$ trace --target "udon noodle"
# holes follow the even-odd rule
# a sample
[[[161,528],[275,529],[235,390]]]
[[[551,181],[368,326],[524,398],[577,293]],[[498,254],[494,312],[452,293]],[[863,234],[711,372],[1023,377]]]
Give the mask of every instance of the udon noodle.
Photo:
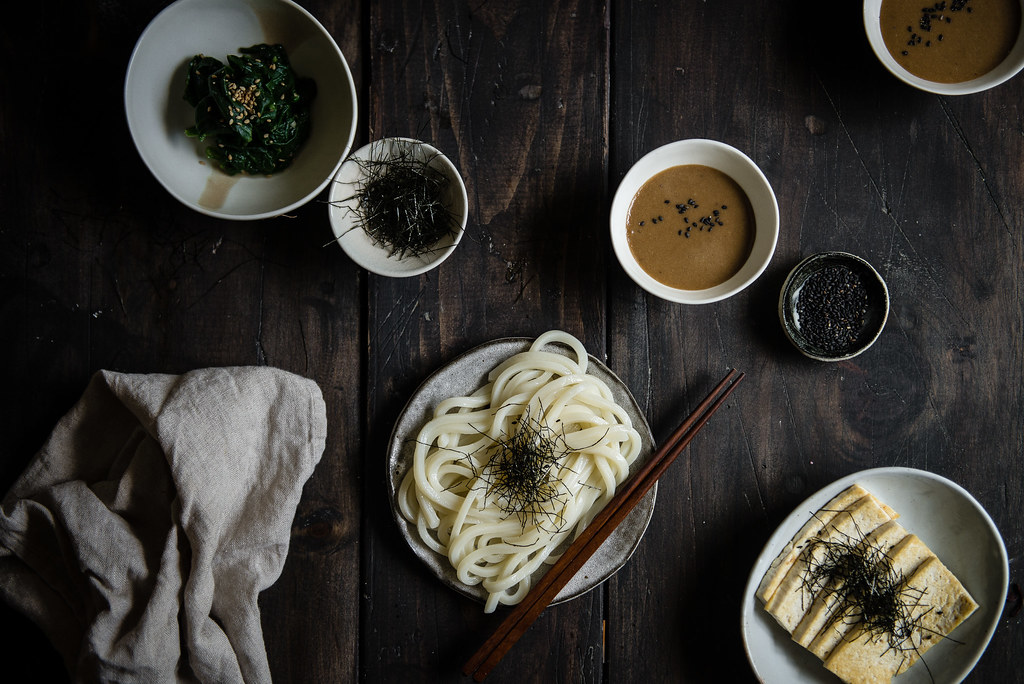
[[[470,395],[442,400],[415,440],[412,464],[399,487],[398,502],[401,515],[416,527],[420,538],[429,548],[447,557],[462,584],[481,585],[487,594],[484,612],[491,612],[500,604],[515,604],[522,600],[531,587],[531,575],[545,564],[555,563],[565,544],[575,538],[612,497],[642,449],[641,439],[625,409],[617,404],[607,384],[587,373],[588,356],[581,342],[565,332],[552,331],[538,337],[527,351],[514,355],[489,372],[486,384]],[[559,344],[569,347],[571,356],[545,349]]]

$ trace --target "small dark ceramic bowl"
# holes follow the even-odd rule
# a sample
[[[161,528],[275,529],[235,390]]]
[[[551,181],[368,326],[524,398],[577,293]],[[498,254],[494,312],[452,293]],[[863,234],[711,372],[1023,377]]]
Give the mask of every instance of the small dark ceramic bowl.
[[[823,252],[806,257],[789,274],[782,288],[779,301],[779,318],[787,337],[800,352],[811,359],[833,362],[852,358],[862,353],[874,343],[884,327],[889,309],[889,296],[885,282],[876,270],[863,258],[844,252]],[[809,281],[817,291],[824,290],[844,301],[842,297],[834,292],[834,277],[837,273],[846,276],[852,274],[858,278],[865,297],[863,315],[851,317],[837,307],[821,307],[808,301],[801,305],[801,296],[813,296],[803,292]],[[841,325],[846,332],[842,335],[832,335],[832,325]]]

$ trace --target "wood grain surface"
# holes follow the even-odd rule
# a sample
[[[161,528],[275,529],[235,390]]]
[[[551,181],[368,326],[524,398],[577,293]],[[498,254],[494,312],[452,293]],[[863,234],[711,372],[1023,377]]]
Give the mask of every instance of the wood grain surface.
[[[5,67],[0,71],[0,347],[4,365],[0,484],[5,492],[96,370],[177,373],[204,366],[269,365],[313,378],[323,390],[330,424],[326,452],[301,497],[284,574],[259,599],[271,668],[277,682],[459,682],[461,665],[501,619],[436,581],[403,544],[385,495],[384,458],[389,431],[411,391],[437,367],[485,340],[565,329],[578,337],[631,387],[658,438],[665,437],[731,366],[746,372],[747,379],[662,480],[653,520],[634,558],[598,590],[546,611],[487,680],[495,682],[672,682],[753,681],[740,636],[741,592],[755,557],[775,527],[801,500],[835,479],[868,467],[907,466],[939,473],[969,490],[993,517],[1008,546],[1011,579],[1005,613],[969,682],[1024,682],[1020,582],[1024,524],[1024,75],[981,94],[946,98],[915,90],[888,75],[867,46],[859,3],[679,2],[375,2],[300,0],[338,42],[357,80],[359,122],[355,146],[389,135],[416,136],[444,150],[465,178],[471,207],[465,237],[449,261],[423,276],[392,280],[363,272],[330,242],[325,194],[287,216],[252,223],[217,220],[191,211],[171,197],[145,168],[128,135],[123,106],[124,73],[137,36],[167,3],[159,0],[28,3],[0,28]],[[776,254],[765,273],[745,292],[716,304],[689,307],[658,300],[635,286],[615,261],[608,237],[608,209],[617,183],[640,156],[666,142],[707,137],[736,146],[758,163],[778,194],[782,226]],[[870,261],[888,282],[893,307],[882,337],[865,355],[835,365],[809,361],[788,345],[777,319],[777,295],[788,270],[809,253],[848,250]],[[0,645],[12,681],[66,679],[54,650],[26,619],[4,606],[0,617],[18,633]]]

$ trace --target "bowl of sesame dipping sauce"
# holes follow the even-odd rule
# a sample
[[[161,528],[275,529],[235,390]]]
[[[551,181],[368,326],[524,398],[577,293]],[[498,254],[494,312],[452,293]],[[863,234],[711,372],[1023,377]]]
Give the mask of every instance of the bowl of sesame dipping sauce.
[[[771,185],[757,165],[741,151],[724,143],[705,139],[687,139],[663,145],[642,157],[628,171],[615,192],[610,213],[611,241],[616,257],[629,278],[646,291],[671,303],[704,304],[723,300],[744,290],[763,273],[774,253],[779,233],[779,207]]]
[[[1024,69],[1024,0],[868,0],[864,0],[863,19],[868,40],[876,56],[886,69],[903,82],[921,90],[942,95],[964,95],[983,91],[1003,83]]]
[[[883,278],[865,259],[849,253],[835,251],[814,254],[801,261],[789,274],[782,287],[778,307],[781,324],[788,339],[804,355],[815,360],[831,362],[853,358],[868,349],[880,336],[889,312],[889,293]]]

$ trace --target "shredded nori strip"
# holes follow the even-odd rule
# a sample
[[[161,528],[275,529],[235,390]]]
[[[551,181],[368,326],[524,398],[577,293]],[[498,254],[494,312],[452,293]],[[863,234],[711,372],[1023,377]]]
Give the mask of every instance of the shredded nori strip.
[[[432,165],[433,157],[423,158],[416,149],[417,143],[404,140],[390,142],[390,153],[386,146],[378,146],[377,153],[369,158],[353,157],[363,172],[354,195],[341,202],[346,203],[354,199],[355,228],[361,228],[373,242],[388,249],[391,255],[401,259],[411,256],[422,256],[438,249],[438,242],[447,235],[455,236],[460,229],[459,222],[445,202],[451,180],[443,172]]]
[[[287,168],[311,132],[311,104],[316,95],[316,85],[312,79],[296,76],[282,45],[259,44],[239,49],[240,55],[227,55],[227,65],[212,57],[195,55],[189,65],[183,98],[195,108],[195,125],[185,129],[185,135],[204,141],[210,138],[214,144],[206,148],[206,156],[217,163],[226,174],[233,175],[242,172],[255,175],[269,175]]]
[[[889,650],[904,653],[918,651],[913,636],[916,631],[925,631],[921,623],[931,608],[923,601],[927,590],[910,585],[902,572],[894,567],[888,554],[858,530],[856,536],[843,535],[836,539],[814,539],[801,551],[809,562],[802,575],[804,596],[819,595],[827,601],[831,611],[829,625],[841,620],[849,624],[860,623],[871,640],[884,642]],[[838,511],[837,515],[849,515],[848,511]]]
[[[488,437],[487,444],[465,455],[465,463],[475,477],[470,489],[482,491],[507,517],[516,517],[524,529],[531,523],[553,534],[561,531],[565,525],[564,509],[572,494],[561,478],[565,471],[574,472],[566,466],[570,456],[590,447],[571,448],[567,443],[559,420],[557,429],[532,416],[527,408],[520,417],[512,421],[510,433],[503,432],[497,437]]]
[[[567,447],[560,433],[532,418],[526,412],[518,422],[513,434],[504,436],[495,442],[490,458],[480,474],[480,479],[487,483],[488,493],[494,496],[504,514],[517,516],[524,526],[531,520],[536,523],[545,518],[557,530],[561,528],[563,503],[553,507],[552,503],[569,495],[558,474],[572,450]]]

